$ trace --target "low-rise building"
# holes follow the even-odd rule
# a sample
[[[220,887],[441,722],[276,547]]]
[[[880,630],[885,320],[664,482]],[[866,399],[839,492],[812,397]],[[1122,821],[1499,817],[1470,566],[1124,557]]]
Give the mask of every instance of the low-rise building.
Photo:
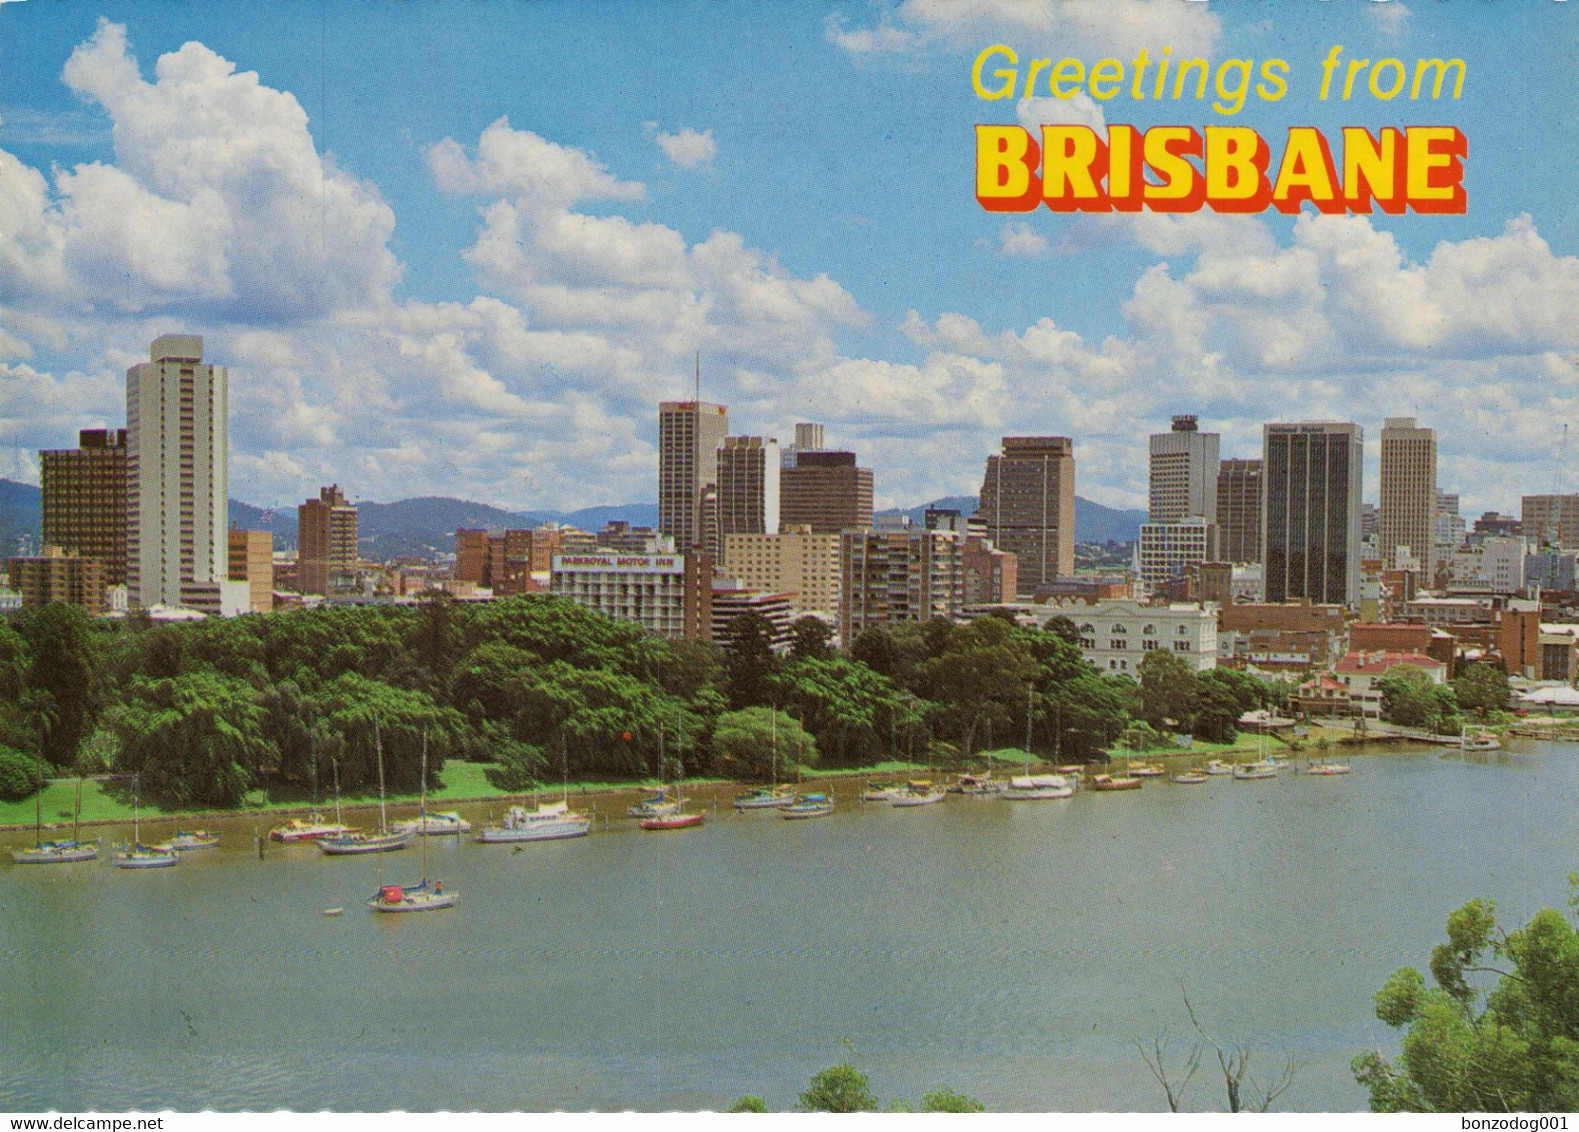
[[[648,631],[672,638],[712,638],[712,562],[706,553],[694,552],[682,555],[563,554],[552,557],[550,592],[605,616],[638,622]]]
[[[1354,713],[1373,719],[1380,718],[1382,696],[1376,685],[1389,672],[1402,666],[1412,667],[1424,673],[1433,684],[1445,684],[1449,677],[1449,664],[1423,653],[1350,652],[1336,665],[1335,675],[1348,689]]]
[[[840,536],[836,534],[815,534],[807,524],[775,534],[736,533],[724,535],[724,571],[748,588],[759,591],[793,593],[800,612],[835,619],[839,616],[840,580]]]
[[[97,616],[106,612],[106,592],[108,564],[102,559],[79,556],[52,545],[46,545],[39,556],[10,558],[7,562],[9,588],[19,594],[23,606],[62,602],[82,606],[90,615]]]
[[[714,642],[725,643],[729,640],[729,624],[735,617],[745,614],[755,614],[764,618],[772,627],[772,644],[775,649],[788,648],[791,636],[791,626],[799,615],[793,593],[763,592],[751,589],[732,579],[714,577],[711,596],[711,634]]]
[[[1099,669],[1116,674],[1134,675],[1147,653],[1160,650],[1172,652],[1198,672],[1216,667],[1218,655],[1218,621],[1216,608],[1193,603],[1145,604],[1131,599],[1093,603],[1046,603],[1047,619],[1059,615],[1069,617],[1078,628],[1083,657]]]
[[[228,577],[230,581],[246,583],[249,589],[249,611],[254,612],[272,612],[274,608],[273,593],[274,585],[272,535],[271,531],[249,531],[232,527],[228,534]]]

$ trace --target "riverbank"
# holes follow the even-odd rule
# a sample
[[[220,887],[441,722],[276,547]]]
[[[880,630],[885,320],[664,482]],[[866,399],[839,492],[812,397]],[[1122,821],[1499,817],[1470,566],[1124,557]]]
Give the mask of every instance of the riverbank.
[[[533,791],[509,791],[494,785],[487,776],[495,765],[455,761],[446,764],[439,786],[428,793],[429,809],[441,809],[458,804],[514,804],[537,796],[558,794],[558,789],[550,782]],[[141,798],[140,817],[144,823],[195,822],[262,815],[281,818],[334,811],[333,797],[322,798],[317,805],[300,796],[266,801],[260,795],[255,803],[232,809],[164,807],[152,798]],[[133,820],[129,783],[123,780],[105,781],[82,779],[80,825],[84,827],[124,824]],[[820,784],[898,776],[951,779],[958,771],[898,760],[861,768],[821,768],[804,770],[802,781]],[[1184,760],[1208,758],[1254,757],[1258,746],[1246,736],[1231,744],[1198,742],[1191,747],[1138,753],[1115,751],[1113,760]],[[52,779],[45,786],[42,809],[45,829],[57,830],[71,827],[76,799],[77,779]],[[622,781],[586,781],[569,783],[570,792],[577,797],[594,797],[656,789],[656,778]],[[17,802],[0,802],[0,832],[31,830],[35,827],[35,800],[31,797]],[[1004,774],[1023,767],[1024,751],[1007,748],[976,754],[971,765],[981,768],[990,762]],[[750,785],[716,777],[685,778],[686,789],[745,788]],[[377,809],[377,796],[361,795],[341,799],[340,810],[348,813]],[[387,807],[404,808],[419,805],[418,793],[389,795]],[[1053,763],[1037,759],[1032,769],[1049,770]]]

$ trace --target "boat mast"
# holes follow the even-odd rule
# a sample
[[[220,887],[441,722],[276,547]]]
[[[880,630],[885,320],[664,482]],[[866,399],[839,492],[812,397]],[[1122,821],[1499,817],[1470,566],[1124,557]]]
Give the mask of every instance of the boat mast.
[[[332,756],[332,766],[334,779],[336,802],[336,827],[342,827],[341,812],[341,798],[338,777],[338,759]],[[343,828],[335,836],[344,836]]]
[[[76,787],[74,806],[73,843],[76,843],[79,837],[80,821],[80,807],[82,780],[80,775]]]
[[[380,793],[380,835],[387,834],[387,822],[385,798],[384,766],[382,757],[381,736],[377,721],[375,716],[375,741]]]
[[[568,752],[566,736],[562,729],[561,735],[562,757],[562,777],[563,801],[568,809]]]
[[[425,800],[427,767],[427,728],[424,726],[421,765],[422,778],[419,799],[419,820],[418,835],[422,845],[422,882],[425,890],[428,876],[426,822]]]
[[[35,848],[41,847],[41,833],[42,825],[41,812],[43,784],[41,751],[35,751],[37,785],[36,802]]]
[[[133,792],[134,814],[134,833],[133,852],[140,846],[140,835],[138,793],[138,774],[134,772],[133,779],[134,785]]]
[[[776,705],[772,705],[771,710],[770,722],[771,734],[771,777],[772,787],[776,789],[777,784],[776,777]]]
[[[1032,721],[1032,712],[1034,691],[1028,686],[1027,697],[1026,734],[1026,758],[1027,774],[1029,774],[1031,759]],[[991,751],[988,755],[989,763],[989,773],[991,762]]]

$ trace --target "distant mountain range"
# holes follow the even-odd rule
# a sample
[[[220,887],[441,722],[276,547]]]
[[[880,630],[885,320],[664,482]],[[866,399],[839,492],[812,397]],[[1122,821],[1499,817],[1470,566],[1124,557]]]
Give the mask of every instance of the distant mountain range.
[[[550,521],[594,532],[610,521],[621,520],[636,526],[657,526],[657,505],[644,503],[586,508],[570,512],[531,511],[513,512],[479,503],[446,497],[419,497],[390,503],[358,502],[360,543],[364,554],[375,559],[452,552],[456,528],[530,528]],[[36,547],[40,531],[39,487],[0,478],[0,552],[13,554],[23,542]],[[1111,509],[1077,496],[1075,502],[1076,536],[1080,542],[1134,541],[1145,516],[1144,511]],[[277,549],[294,549],[298,524],[294,505],[273,511],[237,500],[229,500],[229,521],[245,529],[272,531]],[[880,512],[884,515],[906,514],[919,525],[928,507],[959,509],[966,516],[976,511],[976,497],[947,497],[913,508]]]

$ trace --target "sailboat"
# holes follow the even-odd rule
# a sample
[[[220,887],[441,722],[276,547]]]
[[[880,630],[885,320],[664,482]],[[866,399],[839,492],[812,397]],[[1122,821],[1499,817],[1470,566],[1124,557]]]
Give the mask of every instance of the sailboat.
[[[353,831],[336,836],[318,838],[315,843],[326,855],[354,855],[385,852],[407,848],[417,836],[414,830],[392,831],[388,828],[385,795],[384,767],[382,755],[381,735],[375,718],[375,739],[379,777],[380,801],[380,830],[378,834],[365,834]],[[337,822],[338,818],[338,785],[337,781]]]
[[[1064,775],[1058,774],[1033,776],[1030,772],[1032,759],[1031,744],[1032,720],[1032,693],[1028,692],[1024,775],[1011,777],[1007,789],[1000,792],[999,796],[1005,800],[1014,801],[1054,800],[1072,797],[1075,791],[1074,787]]]
[[[407,886],[397,884],[387,885],[383,883],[382,857],[379,861],[379,890],[367,902],[368,906],[380,913],[404,913],[436,910],[456,906],[460,895],[454,892],[444,893],[442,881],[435,882],[430,890],[427,863],[427,841],[422,841],[422,878],[419,884]],[[424,728],[421,771],[422,780],[419,807],[424,814],[427,768],[427,734]]]
[[[325,822],[318,810],[318,784],[316,754],[316,727],[309,729],[309,748],[312,779],[312,800],[313,810],[308,819],[292,818],[284,825],[271,830],[269,836],[271,840],[290,843],[342,836],[357,831],[340,823],[339,794],[337,760],[332,760],[335,777],[336,803],[336,821],[332,824]]]
[[[174,849],[164,846],[151,847],[143,845],[140,841],[139,784],[138,774],[133,774],[134,832],[133,843],[114,855],[114,862],[117,868],[151,868],[172,866],[178,863],[180,858]]]
[[[776,706],[770,718],[771,740],[771,786],[759,787],[735,796],[733,800],[734,807],[739,810],[776,809],[795,803],[795,791],[787,786],[781,787],[777,782]]]
[[[702,824],[705,819],[705,811],[687,812],[682,811],[688,800],[680,796],[678,782],[676,786],[676,798],[667,812],[655,814],[639,821],[639,826],[644,830],[667,830],[688,828]],[[677,708],[677,763],[683,742],[683,732],[680,727],[681,717]],[[659,754],[659,795],[663,798],[662,775],[663,750],[661,743]],[[677,778],[683,777],[683,763],[680,763]]]
[[[98,855],[98,844],[81,844],[77,839],[80,816],[81,782],[79,777],[77,784],[72,838],[68,840],[58,840],[46,842],[42,840],[42,796],[45,784],[42,772],[41,755],[36,755],[36,769],[38,784],[36,803],[35,847],[29,849],[13,850],[12,861],[22,864],[37,863],[65,863],[96,859]]]
[[[475,839],[479,843],[498,843],[563,839],[588,835],[591,823],[588,815],[570,810],[568,799],[568,753],[562,733],[562,767],[563,793],[561,802],[549,804],[541,802],[531,811],[519,806],[509,808],[502,825],[490,824],[480,831]]]

